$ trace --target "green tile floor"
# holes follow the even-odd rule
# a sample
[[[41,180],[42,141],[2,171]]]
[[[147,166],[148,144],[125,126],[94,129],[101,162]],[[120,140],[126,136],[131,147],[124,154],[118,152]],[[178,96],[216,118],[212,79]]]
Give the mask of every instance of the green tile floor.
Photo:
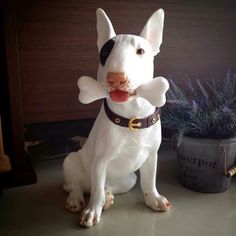
[[[115,204],[107,211],[103,213],[100,224],[89,229],[81,228],[78,223],[79,215],[67,212],[64,208],[66,196],[61,187],[63,182],[62,169],[62,164],[63,158],[59,158],[50,160],[41,160],[33,163],[38,176],[38,184],[5,190],[0,196],[0,235],[3,236],[63,236],[87,236],[91,235],[104,236],[124,236],[128,235],[143,236],[197,236],[236,236],[236,177],[232,178],[230,189],[224,193],[216,194],[203,194],[194,192],[187,189],[180,185],[176,176],[176,157],[174,152],[167,146],[163,145],[159,153],[159,166],[157,179],[159,192],[167,197],[172,203],[173,207],[171,211],[164,213],[157,213],[148,208],[144,205],[139,183],[128,193],[115,196]]]

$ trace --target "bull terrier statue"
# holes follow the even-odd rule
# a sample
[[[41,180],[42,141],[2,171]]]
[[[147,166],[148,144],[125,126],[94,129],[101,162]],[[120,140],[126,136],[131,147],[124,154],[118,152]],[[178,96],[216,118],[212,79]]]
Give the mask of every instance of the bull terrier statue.
[[[143,192],[145,204],[155,211],[168,211],[171,207],[170,202],[163,196],[158,193],[156,186],[157,154],[161,141],[160,107],[164,105],[166,101],[165,94],[169,87],[168,81],[162,77],[153,78],[154,68],[154,57],[158,52],[162,42],[164,19],[164,11],[159,8],[149,19],[141,32],[140,36],[125,34],[116,35],[110,20],[102,9],[97,9],[97,30],[98,36],[97,43],[100,59],[96,80],[88,76],[79,77],[78,84],[80,90],[79,97],[80,102],[87,104],[99,99],[105,99],[88,138],[83,147],[77,152],[70,153],[65,159],[63,164],[64,180],[64,188],[69,194],[66,201],[66,208],[72,212],[81,212],[80,221],[81,226],[89,227],[99,223],[101,215],[103,209],[108,209],[114,200],[114,195],[127,192],[135,185],[137,178],[135,171],[140,170],[141,188]],[[89,202],[85,205],[84,194],[90,194]]]

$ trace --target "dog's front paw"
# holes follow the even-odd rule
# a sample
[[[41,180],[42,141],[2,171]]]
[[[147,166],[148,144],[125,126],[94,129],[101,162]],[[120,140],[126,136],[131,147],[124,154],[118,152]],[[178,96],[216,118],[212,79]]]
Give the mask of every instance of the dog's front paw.
[[[89,208],[89,207],[84,209],[81,215],[80,221],[80,225],[86,227],[90,227],[97,224],[98,223],[99,223],[102,210],[102,208],[101,207],[95,208]]]
[[[146,205],[153,209],[153,210],[158,211],[165,211],[169,210],[172,206],[171,204],[164,196],[158,195],[151,193],[145,193],[145,201]]]

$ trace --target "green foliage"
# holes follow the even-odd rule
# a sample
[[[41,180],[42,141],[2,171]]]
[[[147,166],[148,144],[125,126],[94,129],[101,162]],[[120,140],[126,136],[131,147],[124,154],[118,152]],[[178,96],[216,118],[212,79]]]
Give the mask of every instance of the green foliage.
[[[176,83],[171,79],[169,80],[170,84],[170,88],[167,94],[167,104],[162,109],[162,126],[166,128],[174,130],[178,132],[179,137],[186,136],[202,138],[221,139],[236,137],[236,75],[233,76],[230,71],[228,71],[224,80],[219,81],[214,79],[204,82],[200,82],[200,80],[194,80],[193,82],[188,78],[184,80],[186,86],[189,90],[186,95],[182,89],[178,87]]]

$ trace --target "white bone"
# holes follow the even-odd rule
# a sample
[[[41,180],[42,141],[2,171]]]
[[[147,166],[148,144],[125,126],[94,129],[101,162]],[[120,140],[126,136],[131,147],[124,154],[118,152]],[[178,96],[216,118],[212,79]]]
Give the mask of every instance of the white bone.
[[[86,104],[90,103],[96,100],[98,100],[104,98],[108,95],[107,91],[102,84],[98,82],[94,79],[91,77],[87,76],[83,76],[79,78],[78,83],[77,83],[80,90],[80,92],[78,98],[81,103]]]
[[[163,77],[156,77],[151,81],[142,85],[137,88],[137,95],[144,98],[148,101],[154,106],[156,107],[160,107],[164,105],[166,101],[166,97],[165,94],[166,92],[169,88],[169,84],[167,80]]]
[[[160,107],[164,105],[166,101],[166,99],[165,94],[169,87],[169,84],[167,80],[163,77],[156,77],[151,81],[142,85],[139,86],[136,91],[138,96],[145,98],[148,101],[154,106],[156,107]],[[79,78],[78,82],[78,86],[80,90],[79,97],[79,101],[82,103],[87,104],[100,99],[108,97],[108,93],[101,83],[92,78],[88,76],[83,76]]]

